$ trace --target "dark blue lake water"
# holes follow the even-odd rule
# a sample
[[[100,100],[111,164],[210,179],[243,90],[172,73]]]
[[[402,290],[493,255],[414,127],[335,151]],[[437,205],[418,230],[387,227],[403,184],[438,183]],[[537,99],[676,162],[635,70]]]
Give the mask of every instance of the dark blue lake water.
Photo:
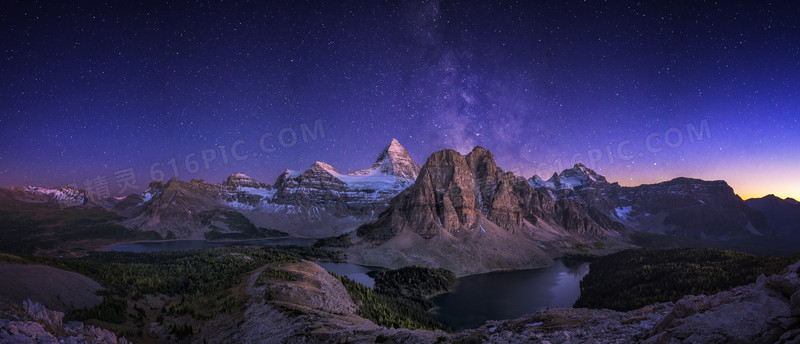
[[[386,269],[378,267],[372,267],[357,265],[349,263],[318,262],[317,262],[318,264],[329,272],[345,276],[370,288],[374,288],[374,279],[366,274],[372,271],[381,271]]]
[[[487,320],[513,319],[536,311],[558,306],[571,307],[580,295],[580,280],[589,272],[589,263],[581,261],[557,260],[555,265],[546,268],[503,272],[497,272],[461,277],[453,292],[433,297],[432,302],[438,307],[432,313],[433,317],[456,330],[480,326]]]

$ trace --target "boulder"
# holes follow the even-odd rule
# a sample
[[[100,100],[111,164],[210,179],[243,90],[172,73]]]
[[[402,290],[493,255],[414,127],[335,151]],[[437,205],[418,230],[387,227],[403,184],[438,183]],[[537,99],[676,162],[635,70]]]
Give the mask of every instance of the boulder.
[[[791,296],[790,301],[790,305],[791,315],[795,317],[800,317],[800,291],[797,291]]]

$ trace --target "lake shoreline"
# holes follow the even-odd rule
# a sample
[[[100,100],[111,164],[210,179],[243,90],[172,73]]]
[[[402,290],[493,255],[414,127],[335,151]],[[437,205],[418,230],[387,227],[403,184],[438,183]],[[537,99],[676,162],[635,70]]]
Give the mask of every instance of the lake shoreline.
[[[460,330],[479,327],[487,321],[516,318],[551,307],[571,307],[580,296],[580,282],[588,273],[591,262],[560,257],[555,259],[553,265],[541,268],[519,269],[496,271],[459,277],[453,291],[441,294],[427,299],[436,305],[429,314],[435,319],[455,330]]]

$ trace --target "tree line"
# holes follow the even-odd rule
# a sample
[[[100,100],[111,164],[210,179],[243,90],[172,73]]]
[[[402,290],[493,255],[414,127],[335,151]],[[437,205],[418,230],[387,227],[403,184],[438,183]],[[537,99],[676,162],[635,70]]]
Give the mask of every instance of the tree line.
[[[712,294],[755,282],[760,274],[775,274],[800,259],[800,254],[777,257],[771,256],[758,256],[734,251],[704,248],[679,248],[677,249],[632,249],[597,258],[592,261],[589,272],[581,282],[581,294],[573,307],[590,308],[602,308],[624,311],[636,309],[658,302],[675,302],[685,295]]]

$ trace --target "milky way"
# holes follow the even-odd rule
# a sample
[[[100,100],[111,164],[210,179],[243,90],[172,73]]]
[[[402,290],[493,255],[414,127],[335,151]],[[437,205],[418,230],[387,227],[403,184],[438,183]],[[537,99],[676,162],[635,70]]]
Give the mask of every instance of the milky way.
[[[3,58],[0,62],[0,183],[4,185],[85,185],[93,180],[109,182],[112,194],[127,193],[118,182],[123,174],[140,191],[154,178],[203,178],[217,183],[238,170],[270,183],[286,168],[304,169],[320,159],[345,172],[368,167],[391,138],[397,138],[421,164],[432,151],[449,148],[465,153],[478,144],[492,151],[500,166],[525,177],[546,176],[580,161],[624,185],[661,181],[680,176],[727,180],[743,198],[767,194],[800,197],[797,168],[800,160],[800,63],[799,6],[794,2],[682,2],[676,3],[575,1],[566,3],[524,2],[346,2],[269,5],[260,2],[169,4],[62,4],[5,1],[0,7]]]

